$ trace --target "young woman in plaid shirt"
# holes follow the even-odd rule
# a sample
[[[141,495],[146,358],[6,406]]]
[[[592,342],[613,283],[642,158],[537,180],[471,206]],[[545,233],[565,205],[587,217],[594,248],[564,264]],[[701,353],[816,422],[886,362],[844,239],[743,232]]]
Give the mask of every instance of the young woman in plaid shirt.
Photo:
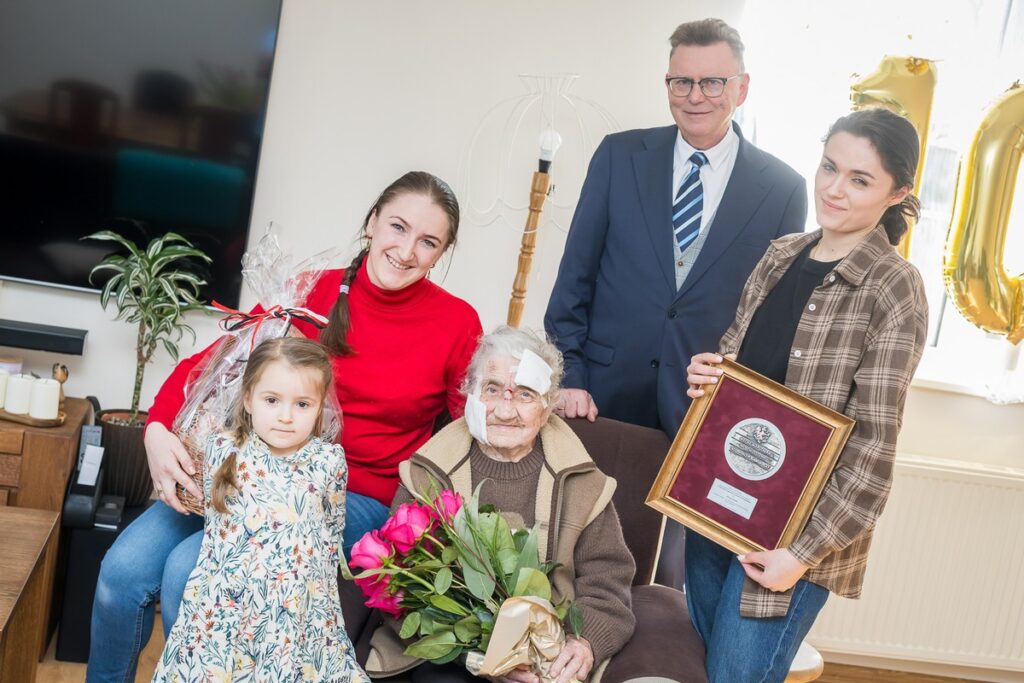
[[[919,156],[919,138],[909,121],[885,109],[868,109],[841,117],[829,130],[813,187],[818,231],[789,235],[774,241],[749,278],[733,323],[721,340],[719,353],[698,353],[687,368],[690,398],[704,395],[703,385],[716,383],[722,356],[726,355],[808,397],[857,420],[853,431],[803,533],[789,547],[737,556],[691,531],[686,542],[686,587],[691,620],[705,642],[710,682],[783,681],[799,646],[831,592],[852,599],[860,595],[872,532],[886,500],[891,482],[896,442],[907,392],[924,347],[927,328],[927,304],[920,272],[893,249],[919,212],[919,201],[911,194]]]

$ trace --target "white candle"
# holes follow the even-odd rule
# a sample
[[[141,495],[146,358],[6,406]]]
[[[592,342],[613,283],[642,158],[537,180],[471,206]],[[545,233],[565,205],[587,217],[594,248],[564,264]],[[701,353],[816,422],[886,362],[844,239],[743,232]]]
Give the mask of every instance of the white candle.
[[[35,381],[32,386],[30,408],[29,412],[30,416],[37,419],[48,420],[56,419],[58,415],[60,383],[54,379],[41,379]]]
[[[6,370],[0,369],[0,408],[3,408],[6,391],[7,382],[9,377],[9,374]]]
[[[8,379],[5,400],[4,409],[11,414],[25,414],[29,412],[32,389],[35,379],[30,375],[13,375]]]

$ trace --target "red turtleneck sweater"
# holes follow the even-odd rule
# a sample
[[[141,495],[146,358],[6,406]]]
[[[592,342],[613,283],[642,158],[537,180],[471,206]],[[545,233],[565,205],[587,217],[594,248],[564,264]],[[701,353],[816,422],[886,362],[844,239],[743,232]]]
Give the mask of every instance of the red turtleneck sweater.
[[[397,464],[410,457],[430,436],[435,419],[446,406],[454,419],[463,415],[464,399],[458,389],[483,328],[473,307],[425,279],[396,292],[380,289],[370,282],[364,262],[349,291],[350,328],[347,339],[355,354],[332,358],[337,396],[343,412],[342,442],[349,467],[349,489],[390,505],[398,483]],[[159,422],[169,428],[184,402],[184,386],[194,367],[210,352],[210,348],[181,361],[158,391],[149,414],[149,422]],[[327,270],[310,293],[305,306],[327,317],[335,301],[344,270]],[[294,326],[309,338],[318,339],[320,330],[308,323],[297,321]]]

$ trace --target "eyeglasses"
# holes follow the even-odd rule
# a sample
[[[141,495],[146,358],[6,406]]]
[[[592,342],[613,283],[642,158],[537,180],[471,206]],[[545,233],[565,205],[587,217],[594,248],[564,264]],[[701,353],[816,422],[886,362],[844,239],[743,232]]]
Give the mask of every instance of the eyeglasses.
[[[718,97],[722,95],[728,82],[744,74],[740,73],[729,77],[707,77],[696,81],[687,77],[666,77],[665,82],[670,92],[675,96],[684,97],[689,96],[695,83],[698,85],[703,95],[707,97]]]
[[[534,390],[527,387],[519,386],[503,386],[493,383],[488,383],[481,387],[480,397],[483,402],[488,403],[494,403],[500,400],[509,400],[518,405],[533,405],[541,402],[542,398],[540,394]]]

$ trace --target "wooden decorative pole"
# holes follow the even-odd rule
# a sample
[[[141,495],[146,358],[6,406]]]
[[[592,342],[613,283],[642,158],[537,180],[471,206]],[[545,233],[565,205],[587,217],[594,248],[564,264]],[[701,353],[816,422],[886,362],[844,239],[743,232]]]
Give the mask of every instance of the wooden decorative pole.
[[[561,143],[561,136],[551,127],[541,133],[540,140],[541,148],[538,171],[534,172],[530,192],[529,210],[523,232],[517,270],[508,309],[507,324],[512,327],[519,327],[525,304],[525,297],[528,285],[528,278],[532,263],[542,208],[550,189],[550,177],[548,173],[554,155]]]

